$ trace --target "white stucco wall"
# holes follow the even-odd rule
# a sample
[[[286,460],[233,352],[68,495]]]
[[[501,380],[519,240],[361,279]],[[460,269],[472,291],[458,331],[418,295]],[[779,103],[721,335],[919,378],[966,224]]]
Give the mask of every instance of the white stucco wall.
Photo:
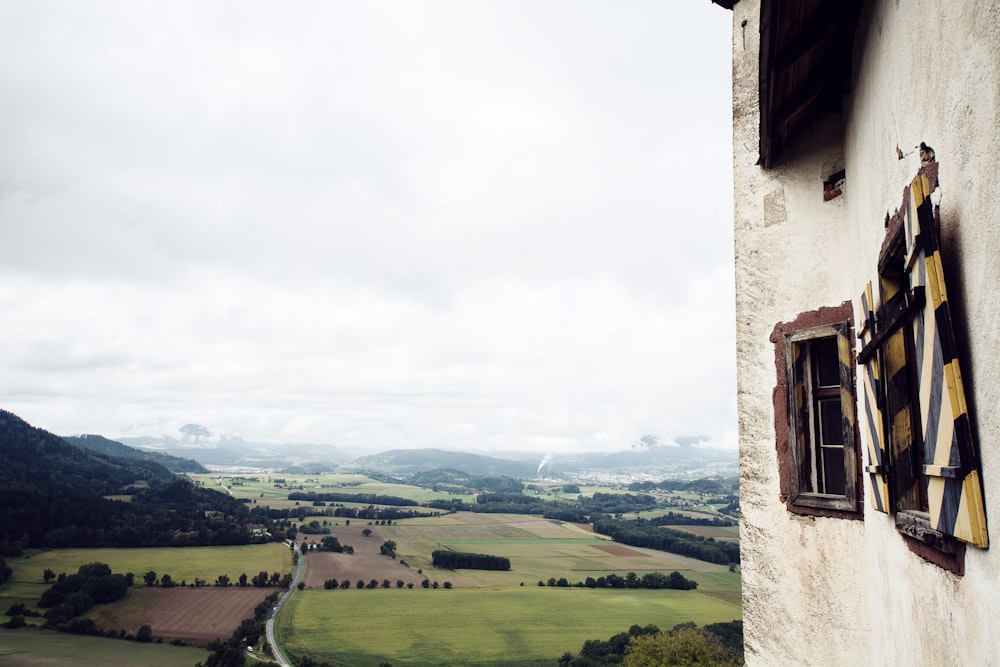
[[[758,167],[759,0],[740,0],[733,11],[734,147],[738,386],[740,418],[744,613],[747,659],[749,665],[877,665],[1000,664],[995,628],[1000,622],[1000,418],[1000,287],[1000,1],[868,2],[862,13],[855,49],[855,75],[845,117],[821,119],[780,166],[767,172]],[[866,508],[864,522],[790,515],[780,499],[772,395],[776,380],[771,332],[776,323],[794,319],[799,313],[856,299],[867,281],[873,279],[886,216],[900,205],[903,190],[921,166],[915,146],[923,141],[935,150],[940,167],[942,233],[949,289],[960,341],[965,343],[963,369],[979,447],[990,534],[998,547],[967,550],[965,577],[955,576],[909,552],[890,517]],[[841,158],[847,174],[845,195],[823,203],[823,175]],[[896,146],[909,155],[900,161]]]

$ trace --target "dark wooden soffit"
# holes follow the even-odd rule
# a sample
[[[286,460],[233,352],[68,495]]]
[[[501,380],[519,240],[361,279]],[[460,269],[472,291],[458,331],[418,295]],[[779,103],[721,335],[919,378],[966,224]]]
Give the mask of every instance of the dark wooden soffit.
[[[711,0],[712,3],[719,5],[724,8],[731,10],[738,0]]]
[[[768,169],[779,161],[784,150],[794,141],[797,131],[807,122],[823,112],[839,112],[850,83],[852,45],[862,0],[762,0],[760,23],[761,40],[760,53],[760,165]]]

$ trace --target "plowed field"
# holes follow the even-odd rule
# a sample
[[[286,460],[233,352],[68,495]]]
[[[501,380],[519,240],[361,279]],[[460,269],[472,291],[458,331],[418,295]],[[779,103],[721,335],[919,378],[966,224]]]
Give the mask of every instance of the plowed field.
[[[207,587],[203,588],[177,588],[146,610],[141,623],[149,624],[154,635],[199,640],[228,639],[244,619],[252,618],[255,607],[276,588],[237,587]]]
[[[325,581],[332,579],[350,581],[353,588],[359,579],[366,583],[374,579],[381,585],[384,580],[388,579],[394,589],[398,580],[418,586],[425,577],[395,560],[381,554],[380,550],[383,540],[374,529],[371,535],[365,537],[362,533],[363,527],[349,526],[331,527],[331,535],[337,537],[341,544],[353,547],[355,551],[352,555],[339,553],[312,551],[306,556],[305,574],[303,578],[306,588],[323,588]],[[306,535],[308,541],[319,543],[324,535]]]

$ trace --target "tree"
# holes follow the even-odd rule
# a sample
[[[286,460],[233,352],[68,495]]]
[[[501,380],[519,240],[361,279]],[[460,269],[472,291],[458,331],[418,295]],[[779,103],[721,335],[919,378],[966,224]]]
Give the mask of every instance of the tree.
[[[365,583],[363,580],[359,579],[356,583],[356,588],[359,589],[363,589],[365,585]]]
[[[369,528],[364,528],[362,532],[362,533],[365,537],[369,537],[372,533],[372,530]]]
[[[157,573],[151,570],[146,572],[143,576],[144,581],[147,586],[151,586],[155,585],[157,578]]]
[[[640,636],[632,638],[622,663],[623,667],[649,667],[691,665],[697,665],[705,667],[736,667],[739,662],[733,651],[725,646],[716,636],[696,628],[682,627],[667,633]]]
[[[401,589],[403,588],[405,584],[404,584],[403,580],[398,580],[397,579],[396,584],[397,589]]]
[[[228,575],[222,574],[217,577],[216,585],[220,587],[225,587],[229,586],[229,579]]]
[[[50,580],[56,577],[56,573],[52,570],[48,568],[46,568],[43,573],[43,579],[45,584],[48,584]]]
[[[152,631],[151,626],[147,624],[143,624],[139,629],[136,634],[136,640],[140,642],[147,643],[152,641]]]
[[[395,541],[391,540],[387,540],[381,545],[380,550],[382,554],[390,557],[395,559],[396,555],[396,551],[397,545]]]
[[[174,587],[174,583],[172,579],[171,575],[164,573],[161,578],[161,586],[164,588],[169,588]]]

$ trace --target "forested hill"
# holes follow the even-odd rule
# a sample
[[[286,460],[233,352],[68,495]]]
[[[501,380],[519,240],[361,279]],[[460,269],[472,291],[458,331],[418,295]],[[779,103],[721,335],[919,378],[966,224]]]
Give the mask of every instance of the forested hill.
[[[174,473],[208,473],[207,469],[194,459],[183,458],[164,453],[137,449],[99,435],[82,435],[78,436],[64,436],[64,440],[75,446],[95,452],[132,460],[149,461],[157,463]]]
[[[0,410],[0,555],[16,555],[28,547],[170,546],[249,543],[247,524],[251,518],[247,506],[219,492],[194,486],[189,480],[177,478],[157,462],[121,459],[80,449],[53,434],[30,425],[12,413]],[[131,494],[131,502],[108,500],[105,495]]]
[[[88,451],[72,445],[62,438],[39,428],[34,427],[12,413],[0,410],[0,482],[19,482],[52,489],[69,489],[86,490],[89,494],[104,495],[121,493],[124,488],[138,481],[143,481],[150,484],[163,483],[173,478],[173,474],[159,463],[139,460],[127,460]]]

